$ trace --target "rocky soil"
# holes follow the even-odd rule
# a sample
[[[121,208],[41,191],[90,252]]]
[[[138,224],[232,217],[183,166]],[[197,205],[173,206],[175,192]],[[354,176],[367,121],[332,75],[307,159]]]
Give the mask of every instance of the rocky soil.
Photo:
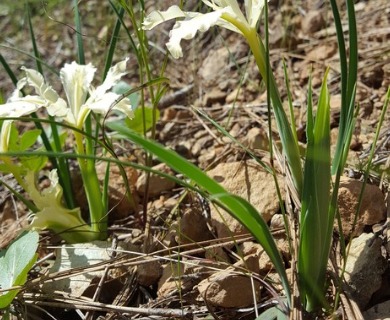
[[[146,174],[127,167],[127,174],[140,209],[137,214],[123,198],[125,186],[117,169],[112,171],[110,189],[111,205],[119,204],[110,214],[111,239],[116,241],[74,246],[62,245],[51,232],[43,232],[40,256],[46,260],[32,274],[26,290],[19,297],[17,306],[42,319],[49,319],[48,312],[58,319],[94,318],[105,319],[255,319],[255,302],[260,312],[275,303],[275,295],[281,295],[280,281],[264,251],[238,222],[221,210],[213,207],[203,198],[166,179],[151,174],[148,184]],[[284,229],[283,218],[272,176],[250,159],[244,150],[218,132],[197,110],[201,110],[226,128],[231,135],[254,152],[265,162],[269,162],[267,135],[267,112],[266,97],[253,59],[248,57],[248,47],[240,36],[226,31],[215,30],[186,43],[184,59],[169,61],[166,76],[170,78],[170,90],[160,103],[161,118],[157,125],[157,140],[199,166],[229,191],[249,200],[259,211],[272,230],[292,281],[291,256]],[[352,142],[346,170],[339,191],[339,207],[344,237],[353,237],[343,279],[342,307],[336,313],[339,319],[390,319],[390,230],[387,225],[390,218],[389,178],[390,151],[390,113],[386,114],[374,160],[374,166],[364,193],[355,226],[354,219],[362,185],[362,170],[367,159],[390,80],[390,5],[387,0],[356,2],[359,39],[359,79],[357,87],[357,102],[360,106],[357,126]],[[329,83],[331,94],[332,140],[337,138],[340,107],[339,81],[340,77],[336,36],[330,9],[323,1],[292,2],[279,0],[270,2],[270,29],[271,63],[283,97],[287,101],[283,71],[283,60],[287,65],[300,140],[304,148],[307,83],[312,69],[314,99],[318,97],[320,84],[326,68],[330,68]],[[38,6],[33,13],[37,36],[43,60],[57,68],[74,59],[72,10],[64,5],[48,6],[46,13]],[[102,64],[106,40],[115,20],[105,3],[94,18],[96,1],[80,2],[85,21],[84,35],[87,57],[97,65]],[[25,24],[3,13],[0,25],[4,31],[0,38],[0,51],[15,72],[22,65],[34,66],[32,60],[9,47],[32,51],[26,40]],[[0,246],[5,247],[26,223],[26,209],[2,189],[0,220]],[[337,222],[334,237],[335,243],[329,270],[329,281],[334,281],[333,273],[340,271],[339,235]],[[133,145],[121,147],[121,158],[143,162],[143,153]],[[279,181],[286,208],[291,204],[285,190],[286,181],[281,164],[276,160]],[[150,34],[154,47],[163,46],[167,38],[162,29]],[[5,73],[0,73],[0,89],[6,97],[13,89]],[[135,72],[129,74],[127,81],[134,84],[138,82],[136,61],[133,56],[130,63]],[[129,54],[129,45],[121,41],[116,54],[119,58]],[[167,8],[172,1],[151,1],[150,8]],[[166,165],[154,162],[154,169],[175,175]],[[159,51],[151,49],[150,55],[160,62]],[[148,219],[146,225],[142,218],[146,208]],[[105,22],[97,27],[92,18]],[[105,166],[100,164],[99,169],[104,177]],[[329,293],[330,302],[334,297],[334,291]],[[79,194],[80,207],[85,207]]]

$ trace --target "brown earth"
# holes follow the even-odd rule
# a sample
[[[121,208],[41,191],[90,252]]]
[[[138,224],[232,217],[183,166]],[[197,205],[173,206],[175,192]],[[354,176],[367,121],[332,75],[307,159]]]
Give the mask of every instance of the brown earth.
[[[139,207],[138,214],[121,203],[120,210],[112,211],[110,230],[113,238],[118,238],[125,253],[109,258],[104,266],[112,269],[95,276],[83,293],[75,294],[71,287],[34,298],[31,293],[38,291],[35,278],[42,284],[46,281],[43,275],[53,261],[52,257],[31,274],[31,284],[16,300],[38,318],[45,319],[49,316],[33,306],[46,300],[45,309],[59,319],[76,319],[76,313],[64,314],[67,308],[74,309],[68,303],[85,313],[88,306],[95,306],[96,312],[89,312],[89,319],[121,319],[120,314],[127,319],[255,319],[254,300],[260,305],[260,312],[268,307],[274,293],[281,294],[280,282],[263,250],[240,225],[208,204],[203,198],[159,177],[152,177],[149,183],[149,192],[145,194],[145,175],[128,170]],[[200,109],[226,128],[232,136],[255,152],[259,158],[268,163],[266,95],[253,59],[248,56],[248,47],[240,36],[221,29],[214,29],[189,41],[184,41],[184,59],[169,61],[165,76],[170,79],[170,89],[159,105],[161,118],[157,125],[157,140],[193,162],[232,192],[247,198],[260,210],[271,227],[292,281],[291,257],[283,228],[282,216],[271,178],[248,160],[246,152],[221,134],[195,111]],[[279,0],[270,2],[270,29],[271,63],[283,100],[287,101],[282,61],[286,61],[298,131],[304,149],[307,85],[311,69],[315,101],[326,67],[331,68],[328,79],[331,94],[332,140],[336,139],[340,108],[340,77],[336,35],[329,5],[320,1],[292,2]],[[380,136],[364,204],[351,248],[357,249],[350,253],[354,264],[347,267],[345,295],[342,299],[342,307],[337,312],[339,319],[358,319],[366,309],[365,319],[385,319],[387,315],[376,318],[375,312],[390,300],[389,232],[384,223],[390,217],[388,191],[390,116],[388,111]],[[390,5],[387,0],[357,1],[355,6],[359,33],[359,64],[356,102],[360,105],[358,120],[351,147],[340,203],[345,231],[349,230],[361,187],[362,171],[367,160],[390,80]],[[39,1],[32,7],[33,23],[42,60],[57,70],[75,58],[73,15],[71,5],[60,2],[43,7]],[[84,24],[83,35],[87,60],[100,67],[104,62],[104,55],[115,20],[108,4],[93,0],[79,3]],[[8,12],[2,12],[0,4],[0,53],[19,77],[19,66],[35,67],[32,59],[15,48],[31,53],[27,24],[23,8],[14,8]],[[0,220],[0,246],[5,247],[27,223],[25,217],[26,209],[2,188]],[[134,86],[139,84],[137,60],[132,53],[125,34],[121,34],[115,56],[115,61],[130,55],[128,82]],[[149,34],[153,48],[164,46],[171,23]],[[60,242],[50,232],[44,232],[40,257],[53,253],[51,246]],[[124,186],[117,171],[112,174],[113,203],[120,201]],[[121,155],[129,160],[143,161],[143,153],[129,143]],[[12,83],[5,72],[0,72],[0,91],[6,99],[12,91]],[[176,1],[148,1],[148,12],[154,8],[165,9]],[[162,62],[162,53],[152,48],[149,55],[156,71]],[[146,230],[142,220],[144,207],[151,223]],[[60,89],[59,81],[47,70],[46,76]],[[105,280],[101,294],[96,294],[100,279]],[[346,306],[348,298],[355,307],[355,314]],[[197,1],[188,1],[185,6],[192,9]],[[283,181],[283,171],[279,165],[278,170]],[[346,16],[344,7],[342,13],[344,23]],[[85,273],[93,271],[86,266]],[[73,293],[72,299],[63,299]],[[57,258],[64,255],[58,251]]]

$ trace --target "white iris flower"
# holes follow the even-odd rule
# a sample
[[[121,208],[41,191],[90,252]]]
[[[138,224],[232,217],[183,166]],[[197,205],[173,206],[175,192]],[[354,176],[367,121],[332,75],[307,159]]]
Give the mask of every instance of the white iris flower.
[[[171,7],[166,11],[154,11],[147,16],[143,23],[143,29],[149,30],[155,27],[161,23],[174,18],[184,18],[184,20],[176,22],[173,28],[170,32],[170,40],[166,45],[174,58],[181,58],[183,54],[180,44],[182,39],[192,39],[196,35],[197,31],[203,32],[207,31],[210,27],[217,25],[242,34],[255,30],[264,6],[264,0],[245,0],[245,16],[242,12],[236,0],[203,0],[201,1],[214,10],[204,14],[196,12],[185,12],[175,5]]]
[[[25,77],[18,82],[16,89],[6,104],[0,106],[0,117],[19,117],[27,115],[37,111],[40,107],[45,107],[50,115],[55,117],[62,118],[69,124],[81,129],[90,111],[105,115],[120,96],[112,92],[108,92],[126,73],[127,58],[109,69],[106,78],[102,84],[96,88],[91,85],[96,69],[91,64],[85,65],[80,65],[75,62],[65,65],[60,72],[60,78],[67,98],[67,102],[58,95],[58,94],[52,87],[45,83],[43,76],[35,70],[22,67],[22,69],[25,73]],[[129,117],[133,117],[133,112],[130,103],[128,99],[123,99],[114,105],[113,109],[120,110]],[[2,128],[0,144],[0,149],[6,152],[10,125],[11,121],[5,121]],[[36,95],[28,95],[22,98],[21,91],[27,84],[35,89]]]

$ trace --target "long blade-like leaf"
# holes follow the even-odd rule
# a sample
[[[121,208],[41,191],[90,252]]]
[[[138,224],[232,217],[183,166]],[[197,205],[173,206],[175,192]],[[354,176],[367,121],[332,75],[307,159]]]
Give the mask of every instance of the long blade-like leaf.
[[[141,146],[178,172],[182,173],[197,184],[201,188],[205,190],[213,199],[246,227],[263,247],[269,256],[281,278],[283,286],[289,301],[290,301],[290,291],[283,261],[270,232],[267,225],[254,207],[250,203],[243,199],[234,195],[230,194],[219,184],[197,167],[171,150],[167,149],[156,142],[151,141],[116,123],[110,123],[106,125],[135,143]]]
[[[329,238],[327,233],[333,231],[328,229],[329,219],[330,191],[330,181],[331,177],[330,168],[331,163],[330,156],[330,121],[329,94],[326,81],[328,71],[324,78],[318,104],[317,112],[313,126],[311,118],[308,119],[307,134],[308,139],[304,177],[304,184],[302,196],[302,204],[300,225],[300,243],[298,265],[301,293],[303,296],[304,304],[307,311],[312,311],[321,306],[324,300],[323,292],[328,253],[324,251],[329,247],[324,243]],[[307,114],[311,117],[311,109]]]
[[[343,158],[342,155],[345,149],[349,129],[353,120],[357,75],[358,61],[358,48],[357,31],[354,4],[354,0],[347,0],[349,40],[349,57],[347,57],[347,51],[344,38],[344,34],[341,20],[336,0],[330,0],[336,29],[339,52],[340,64],[341,86],[341,106],[339,126],[339,132],[334,157],[332,163],[332,174],[335,174],[338,170],[338,166],[344,166]]]

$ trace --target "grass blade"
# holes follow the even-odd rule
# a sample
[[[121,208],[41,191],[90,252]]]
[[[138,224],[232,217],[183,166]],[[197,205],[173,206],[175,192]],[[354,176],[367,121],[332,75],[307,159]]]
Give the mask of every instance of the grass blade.
[[[78,6],[78,0],[74,0],[73,2],[74,6],[74,18],[76,33],[77,53],[78,59],[78,63],[81,64],[85,64],[85,58],[83,42],[81,29],[81,21],[80,14]]]
[[[336,149],[332,164],[332,174],[336,173],[339,165],[344,166],[345,164],[342,154],[346,144],[349,128],[353,119],[354,111],[355,89],[357,77],[358,57],[358,46],[356,22],[353,0],[346,0],[347,4],[349,31],[349,62],[348,60],[342,24],[336,0],[330,0],[336,29],[339,52],[341,77],[341,107],[338,138],[336,145]]]
[[[3,66],[3,67],[7,73],[16,88],[17,82],[17,78],[10,67],[9,68],[9,64],[6,61],[1,53],[0,54],[0,62]]]
[[[116,46],[119,34],[120,29],[122,24],[121,20],[122,21],[124,13],[124,9],[121,7],[118,12],[116,8],[115,11],[117,15],[117,20],[114,27],[114,30],[111,37],[107,55],[106,58],[105,65],[103,73],[103,79],[105,79],[109,69],[111,67]],[[115,7],[111,0],[109,2],[112,8],[115,8]]]

